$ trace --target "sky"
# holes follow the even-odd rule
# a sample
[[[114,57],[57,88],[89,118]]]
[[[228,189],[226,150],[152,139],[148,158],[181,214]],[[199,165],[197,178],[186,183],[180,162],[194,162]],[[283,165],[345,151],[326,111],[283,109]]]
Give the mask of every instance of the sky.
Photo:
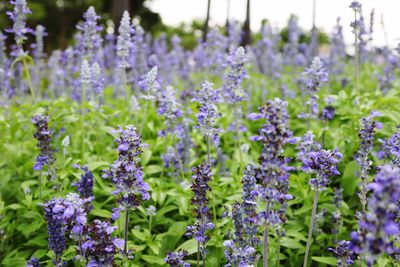
[[[290,14],[296,14],[299,18],[299,23],[302,28],[306,29],[310,29],[312,25],[312,10],[313,0],[251,0],[251,24],[252,30],[259,30],[261,21],[266,18],[271,22],[273,26],[280,28],[285,26]],[[374,45],[384,45],[386,42],[381,20],[382,16],[383,18],[388,44],[395,47],[400,41],[400,0],[358,0],[362,5],[365,20],[369,23],[370,12],[374,7],[375,11]],[[153,0],[149,2],[150,8],[154,11],[160,13],[164,23],[168,25],[177,25],[183,22],[190,22],[194,19],[199,19],[204,20],[206,11],[207,0]],[[350,26],[354,14],[349,7],[351,0],[316,0],[316,26],[329,33],[336,23],[337,17],[341,17],[346,42],[350,43],[353,39]],[[211,23],[224,25],[227,15],[227,0],[211,0]],[[246,0],[230,0],[230,17],[235,20],[244,21],[245,17],[246,4]]]

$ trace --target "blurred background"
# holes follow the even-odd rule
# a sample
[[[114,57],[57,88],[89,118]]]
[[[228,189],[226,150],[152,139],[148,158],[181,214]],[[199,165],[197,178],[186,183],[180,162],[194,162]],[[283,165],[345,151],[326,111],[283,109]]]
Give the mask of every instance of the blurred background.
[[[293,14],[299,18],[299,25],[305,30],[301,40],[305,42],[309,40],[309,33],[313,26],[318,28],[321,44],[325,41],[336,23],[337,17],[341,17],[345,39],[350,45],[353,40],[349,22],[353,20],[353,13],[348,7],[351,1],[347,0],[281,0],[277,1],[259,0],[27,0],[32,12],[28,19],[28,23],[33,27],[38,24],[44,25],[47,29],[46,50],[50,51],[56,48],[66,48],[73,40],[73,35],[76,31],[75,25],[81,20],[83,14],[89,6],[94,6],[97,12],[102,18],[102,23],[107,26],[105,31],[112,31],[118,24],[123,11],[127,9],[135,19],[135,23],[140,25],[148,32],[158,35],[164,33],[169,37],[176,33],[182,38],[184,46],[189,49],[195,46],[197,39],[204,35],[207,12],[210,16],[207,25],[220,27],[223,32],[228,20],[239,21],[243,26],[245,34],[245,43],[257,40],[257,34],[262,24],[268,21],[276,28],[280,30],[284,41],[288,18]],[[390,0],[361,0],[365,21],[374,27],[373,38],[373,44],[380,46],[386,45],[395,46],[399,43],[400,32],[398,28],[398,10],[400,10],[400,1]],[[11,23],[5,12],[12,9],[8,0],[0,0],[0,29],[5,30]],[[371,21],[371,14],[375,17]]]

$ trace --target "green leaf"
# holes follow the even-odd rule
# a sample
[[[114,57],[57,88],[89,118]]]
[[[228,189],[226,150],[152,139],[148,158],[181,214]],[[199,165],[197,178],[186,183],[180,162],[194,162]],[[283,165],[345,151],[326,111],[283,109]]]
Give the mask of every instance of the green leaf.
[[[353,195],[355,191],[357,188],[359,181],[355,174],[359,169],[359,166],[356,161],[351,161],[346,165],[341,182],[341,187],[343,188],[344,194],[348,196]]]
[[[110,211],[106,210],[99,209],[95,209],[91,211],[91,214],[95,216],[98,216],[104,218],[111,218],[112,214]]]
[[[300,249],[304,247],[298,240],[293,239],[286,237],[282,237],[281,240],[281,245],[288,248],[293,249]]]
[[[141,258],[145,261],[151,264],[153,264],[164,265],[165,263],[163,259],[164,258],[160,258],[156,256],[150,255],[142,255]]]
[[[320,257],[314,256],[312,257],[311,258],[311,259],[317,262],[323,263],[329,265],[336,266],[337,264],[337,259],[333,257]]]
[[[185,250],[187,251],[189,255],[193,254],[197,252],[198,242],[197,240],[193,239],[186,241],[179,246],[176,250],[177,251],[181,250]]]

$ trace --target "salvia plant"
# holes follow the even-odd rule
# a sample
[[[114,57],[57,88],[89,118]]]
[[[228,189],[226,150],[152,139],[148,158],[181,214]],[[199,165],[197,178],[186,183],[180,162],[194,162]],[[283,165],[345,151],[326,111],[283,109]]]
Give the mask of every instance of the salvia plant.
[[[9,19],[7,28],[0,28],[0,119],[0,266],[74,266],[233,266],[237,267],[276,266],[398,266],[400,257],[399,205],[400,145],[398,84],[399,80],[399,47],[376,45],[375,36],[386,30],[376,27],[374,10],[367,17],[362,11],[361,1],[349,1],[349,14],[355,15],[351,25],[343,25],[340,18],[329,35],[319,34],[315,23],[312,32],[300,26],[298,17],[292,15],[283,29],[272,22],[264,22],[250,43],[242,43],[243,32],[240,23],[228,18],[226,27],[210,27],[205,42],[193,31],[155,28],[156,34],[147,31],[146,17],[137,18],[138,10],[121,12],[120,23],[115,27],[108,17],[81,1],[82,14],[78,25],[64,29],[74,37],[62,41],[63,47],[54,47],[53,25],[34,25],[45,13],[37,12],[43,3],[20,0],[13,0],[0,6]],[[57,10],[67,11],[74,1],[57,1]],[[352,29],[351,41],[345,38]]]

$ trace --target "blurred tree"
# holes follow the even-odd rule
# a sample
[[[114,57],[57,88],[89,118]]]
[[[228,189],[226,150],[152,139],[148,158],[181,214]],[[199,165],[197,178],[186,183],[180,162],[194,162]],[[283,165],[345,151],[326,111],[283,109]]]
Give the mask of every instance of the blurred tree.
[[[207,6],[206,19],[204,23],[203,34],[203,41],[204,43],[207,39],[208,29],[209,25],[210,11],[211,4],[211,0],[208,0]]]
[[[76,31],[76,24],[82,19],[83,13],[87,10],[89,6],[94,6],[98,14],[102,16],[102,21],[112,20],[117,26],[125,8],[129,11],[132,17],[139,17],[142,27],[147,31],[152,31],[163,27],[161,17],[146,7],[145,3],[152,0],[28,0],[28,7],[32,10],[32,14],[28,16],[28,24],[33,28],[38,24],[45,26],[48,33],[48,37],[46,37],[46,49],[51,50],[57,48],[64,49],[72,40],[73,35]],[[12,10],[12,6],[8,0],[0,0],[0,30],[3,30],[11,26],[11,21],[6,15],[6,11]],[[7,43],[12,43],[12,37],[9,37]]]
[[[250,0],[247,0],[246,14],[246,18],[243,27],[243,32],[242,41],[241,45],[244,46],[251,44],[251,37],[250,20]]]

